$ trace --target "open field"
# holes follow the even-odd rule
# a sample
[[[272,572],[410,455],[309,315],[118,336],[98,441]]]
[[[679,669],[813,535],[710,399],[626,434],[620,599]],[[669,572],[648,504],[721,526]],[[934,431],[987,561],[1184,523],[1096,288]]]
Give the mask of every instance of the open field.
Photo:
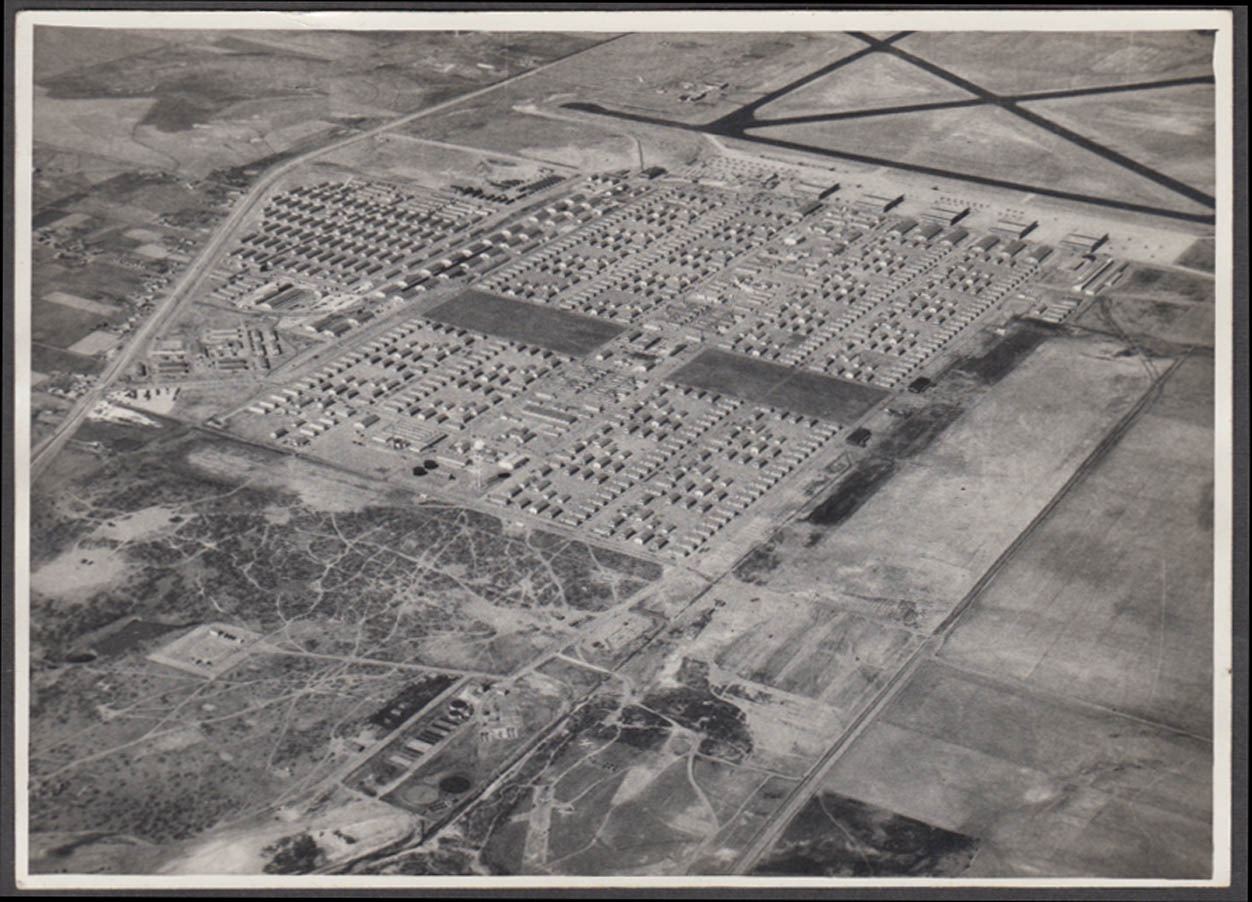
[[[487,33],[474,31],[446,32],[397,31],[320,32],[259,30],[247,32],[246,42],[236,34],[219,40],[217,44],[252,51],[274,50],[332,61],[366,55],[381,65],[423,67],[485,77],[492,73],[514,73],[536,62],[545,62],[606,39],[610,35],[592,32],[566,33],[534,32]],[[480,69],[480,73],[470,73],[471,67]]]
[[[44,373],[61,372],[65,373],[92,374],[98,373],[103,367],[103,362],[97,359],[74,353],[66,349],[57,348],[34,341],[31,348],[31,366],[34,371]]]
[[[943,620],[993,561],[1055,493],[1108,429],[1146,389],[1148,381],[1140,362],[1117,355],[1122,345],[1096,339],[1047,341],[940,435],[933,445],[914,458],[897,462],[895,475],[848,517],[830,528],[795,527],[777,537],[754,581],[780,592],[811,593],[863,613],[928,631]]]
[[[85,298],[58,291],[47,293],[41,300],[53,302],[91,314],[98,317],[102,316],[106,317],[121,312],[121,308],[115,305]]]
[[[896,57],[883,54],[876,54],[865,57],[820,78],[759,108],[758,115],[761,120],[941,101],[971,99],[968,92]]]
[[[119,343],[120,338],[117,334],[98,329],[86,335],[69,347],[73,352],[93,356],[102,354],[111,350]]]
[[[1040,691],[1072,697],[1205,737],[1211,730],[1212,562],[1212,358],[1196,353],[1169,379],[1159,399],[1147,408],[1108,456],[1067,496],[975,602],[944,649],[943,659]]]
[[[74,199],[93,186],[128,172],[130,164],[95,154],[86,149],[65,150],[34,142],[34,171],[32,175],[32,209],[39,212],[32,219],[32,227],[36,229],[58,217],[52,205],[67,198]]]
[[[531,112],[535,107],[529,105],[504,109],[498,99],[488,96],[441,117],[438,122],[416,123],[410,129],[414,138],[445,141],[545,164],[576,167],[584,171],[611,170],[636,167],[639,159],[634,140],[621,130],[615,130],[611,123],[582,123]]]
[[[815,798],[798,814],[758,868],[757,873],[900,873],[898,861],[880,859],[880,843],[849,828],[847,817],[824,811],[833,797],[845,809],[878,808],[877,823],[911,818],[925,836],[956,834],[977,849],[972,856],[927,865],[925,873],[980,878],[1031,876],[1203,878],[1209,871],[1212,596],[1212,360],[1197,353],[1181,365],[1109,452],[1065,496],[958,620],[934,661],[921,666],[904,689],[838,759]],[[887,846],[897,854],[907,842]]]
[[[1209,875],[1210,744],[1153,724],[933,662],[919,670],[906,688],[852,745],[822,783],[824,789],[935,827],[978,839],[978,854],[961,876],[986,878],[1031,876],[1201,878]]]
[[[122,38],[104,29],[44,29],[38,40],[49,56],[37,78],[35,138],[66,149],[84,149],[138,166],[168,169],[200,178],[219,168],[246,165],[330,134],[335,128],[420,109],[487,85],[603,40],[603,35],[410,32],[304,36],[298,32],[249,32],[245,39],[222,31],[130,33]],[[77,66],[70,60],[81,52]]]
[[[834,419],[842,423],[853,422],[888,394],[884,391],[865,385],[710,348],[671,375],[671,379],[679,384],[700,388],[814,417]]]
[[[107,319],[98,314],[53,302],[39,300],[32,303],[31,322],[31,336],[33,341],[44,343],[54,347],[69,348]]]
[[[33,29],[33,66],[36,83],[73,71],[128,57],[139,56],[167,45],[168,39],[160,32],[140,33],[129,29],[75,28],[40,26]]]
[[[858,120],[854,127],[842,122],[814,123],[752,128],[748,134],[911,164],[934,167],[955,172],[1162,207],[1187,212],[1204,212],[1198,204],[996,107],[978,107],[912,112]]]
[[[59,149],[89,148],[95,153],[137,168],[171,169],[177,167],[177,161],[158,150],[147,147],[134,137],[134,128],[152,106],[151,98],[97,98],[53,99],[46,96],[47,88],[36,86],[33,116],[34,139]]]
[[[145,227],[158,233],[170,230],[170,224],[158,224],[154,220],[163,214],[174,214],[201,209],[206,205],[206,192],[212,197],[213,191],[204,185],[173,177],[167,173],[151,170],[121,169],[119,164],[107,159],[88,155],[84,158],[72,154],[49,151],[49,164],[41,170],[50,178],[63,178],[71,166],[78,171],[72,161],[83,160],[82,166],[93,176],[84,189],[59,200],[56,207],[45,210],[36,218],[37,228],[43,217],[53,214],[54,208],[64,212],[73,211],[96,217],[101,227],[115,219],[122,220],[138,214],[148,221]]]
[[[1029,102],[1024,107],[1125,155],[1211,195],[1215,189],[1215,97],[1213,84],[1200,84],[1115,95],[1112,103],[1108,97],[1092,96]]]
[[[539,170],[537,163],[530,172],[512,161],[489,162],[489,155],[430,144],[417,144],[397,134],[383,134],[321,156],[305,171],[323,177],[342,177],[344,173],[367,174],[384,178],[395,179],[431,188],[440,188],[466,179],[466,170],[488,173],[494,177],[503,177],[502,173],[523,178]]]
[[[1041,51],[1040,35],[1029,32],[916,32],[898,41],[900,47],[996,93],[1010,93],[1124,84],[1181,77],[1212,74],[1213,35],[1194,32],[1051,32],[1046,35],[1046,51]]]
[[[541,347],[573,356],[582,356],[624,331],[624,327],[614,323],[551,308],[475,291],[468,291],[424,313],[429,319],[507,339]]]

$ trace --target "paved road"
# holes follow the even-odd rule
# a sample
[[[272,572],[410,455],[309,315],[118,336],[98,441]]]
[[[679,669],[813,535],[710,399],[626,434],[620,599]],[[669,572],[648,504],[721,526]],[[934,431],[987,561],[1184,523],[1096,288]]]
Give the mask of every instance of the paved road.
[[[274,167],[255,182],[224,222],[219,225],[206,245],[170,291],[161,305],[131,336],[125,347],[101,374],[92,388],[79,399],[61,424],[31,452],[30,480],[37,478],[120,375],[127,370],[143,350],[150,338],[175,317],[196,294],[196,290],[213,267],[228,241],[257,204],[277,181],[298,167],[318,157],[371,138],[534,75],[569,58],[596,48],[621,36],[616,36],[535,68],[433,106],[409,113],[370,129],[353,134],[295,157]]]

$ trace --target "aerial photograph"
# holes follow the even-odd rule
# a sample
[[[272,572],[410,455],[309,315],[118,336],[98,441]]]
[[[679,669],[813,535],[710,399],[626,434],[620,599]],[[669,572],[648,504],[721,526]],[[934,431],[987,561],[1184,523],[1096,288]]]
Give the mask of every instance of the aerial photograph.
[[[1223,638],[1222,395],[1229,175],[1222,162],[1221,18],[1067,30],[807,27],[665,30],[665,17],[606,17],[568,30],[538,14],[494,30],[490,20],[301,27],[295,15],[123,20],[100,14],[26,21],[26,199],[28,297],[18,299],[18,437],[26,469],[19,624],[19,886],[97,887],[143,878],[250,885],[443,885],[584,878],[772,886],[860,881],[1147,881],[1203,885],[1222,880]]]

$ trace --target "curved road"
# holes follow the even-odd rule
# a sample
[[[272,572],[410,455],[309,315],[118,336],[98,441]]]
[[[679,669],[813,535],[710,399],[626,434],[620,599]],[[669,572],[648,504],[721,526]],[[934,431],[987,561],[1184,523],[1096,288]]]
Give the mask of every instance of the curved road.
[[[43,440],[31,453],[29,480],[34,481],[109,389],[112,384],[134,361],[149,340],[187,304],[203,280],[212,269],[227,242],[262,197],[284,175],[315,158],[378,135],[531,76],[573,57],[618,39],[620,34],[534,68],[433,106],[409,113],[370,129],[346,137],[307,152],[278,165],[261,176],[237,203],[230,215],[219,225],[206,245],[170,291],[161,305],[133,334],[123,350],[100,375],[93,387],[78,400],[57,429]]]

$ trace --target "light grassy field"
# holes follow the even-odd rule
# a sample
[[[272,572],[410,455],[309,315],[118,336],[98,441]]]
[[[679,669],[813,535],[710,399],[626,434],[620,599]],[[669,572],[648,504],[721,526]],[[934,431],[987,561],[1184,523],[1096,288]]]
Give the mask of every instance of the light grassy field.
[[[1011,93],[1123,84],[1212,73],[1213,36],[1190,31],[1157,32],[966,32],[917,32],[900,40],[896,45],[996,93]]]
[[[835,765],[822,787],[941,828],[979,838],[980,849],[965,877],[1206,877],[1209,869],[1209,764],[1212,748],[1207,742],[1113,713],[937,663],[922,667],[905,689]]]
[[[870,55],[852,63],[761,107],[758,113],[759,118],[767,119],[875,108],[906,104],[952,100],[973,99],[968,92],[897,57],[882,53]]]
[[[1109,455],[1058,507],[982,595],[954,633],[944,653],[945,659],[1049,692],[1067,695],[1201,735],[1209,734],[1211,717],[1212,578],[1212,359],[1197,354],[1173,376],[1160,400],[1144,413]]]
[[[896,619],[901,601],[915,612],[914,624],[925,631],[938,624],[1059,489],[1103,435],[1146,389],[1148,380],[1138,360],[1115,356],[1122,345],[1097,339],[1043,345],[1000,382],[991,393],[945,431],[924,453],[900,464],[897,473],[855,513],[823,538],[783,549],[783,561],[767,579],[769,589],[815,594],[873,616]]]
[[[154,32],[141,33],[130,30],[99,28],[69,28],[40,26],[33,29],[33,63],[34,79],[38,81],[90,66],[141,54],[166,46],[169,38]]]
[[[1205,877],[1209,867],[1212,592],[1211,358],[1199,355],[1187,360],[1110,453],[1065,497],[959,621],[936,660],[925,665],[832,769],[823,788],[936,826],[976,837],[981,847],[965,877],[1042,876]]]

